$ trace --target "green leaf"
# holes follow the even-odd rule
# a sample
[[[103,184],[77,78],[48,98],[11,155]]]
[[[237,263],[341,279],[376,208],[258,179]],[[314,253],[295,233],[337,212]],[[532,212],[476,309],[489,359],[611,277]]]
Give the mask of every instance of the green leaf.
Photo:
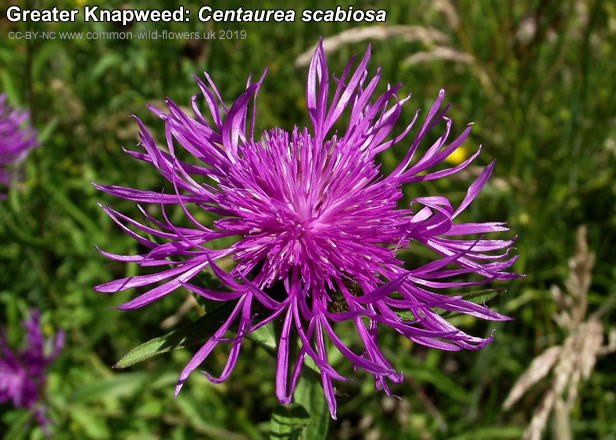
[[[496,289],[483,289],[475,292],[471,292],[462,295],[464,300],[471,302],[471,303],[483,305],[492,299],[502,294],[506,293],[506,289],[502,288]],[[441,309],[435,308],[435,309],[442,317],[447,318],[461,314],[460,312],[456,312],[446,311]]]
[[[20,99],[20,95],[8,71],[4,70],[1,74],[2,84],[2,88],[6,94],[8,98],[8,102],[15,106],[19,107],[21,103]]]
[[[180,410],[185,419],[189,422],[191,429],[199,433],[206,435],[206,438],[212,438],[230,440],[245,440],[247,437],[241,434],[229,431],[221,426],[217,426],[216,419],[210,414],[204,412],[198,401],[190,397],[183,396],[182,398],[176,400],[175,403]],[[199,439],[204,436],[198,436]]]
[[[502,288],[498,288],[494,289],[483,289],[475,292],[471,292],[462,295],[464,300],[477,304],[482,304],[496,297],[506,293],[506,289]]]
[[[270,440],[299,440],[303,430],[310,422],[310,416],[304,407],[298,404],[293,404],[289,405],[278,405],[274,410],[270,424]]]
[[[113,368],[125,368],[152,357],[175,349],[182,348],[196,344],[205,340],[212,336],[220,326],[222,322],[229,316],[236,303],[234,300],[223,304],[217,308],[194,321],[176,330],[170,332],[162,336],[148,341],[133,349],[115,364]]]
[[[20,440],[25,437],[29,430],[28,423],[31,419],[33,414],[33,409],[28,411],[20,411],[21,414],[16,419],[12,421],[10,431],[6,432],[4,438],[9,439]]]
[[[16,224],[13,219],[8,210],[0,210],[0,218],[5,227],[11,232],[11,236],[15,241],[36,247],[42,247],[52,249],[53,245],[51,242],[40,239],[38,235],[33,234],[29,234],[29,229],[25,226]],[[11,193],[15,193],[17,191],[11,191]]]
[[[328,408],[322,388],[317,376],[306,371],[300,378],[294,393],[294,397],[295,401],[306,409],[310,417],[310,422],[306,427],[304,431],[304,438],[314,440],[326,439],[330,417]]]
[[[107,70],[116,66],[120,65],[123,61],[122,57],[118,53],[110,52],[100,58],[94,67],[91,72],[91,77],[95,80],[100,78]]]
[[[279,336],[276,334],[275,323],[276,322],[272,321],[246,336],[247,338],[255,342],[271,355],[275,357],[277,356],[278,344]],[[320,375],[320,369],[311,357],[306,355],[304,358],[304,365],[316,373]],[[301,347],[301,342],[298,336],[296,340],[297,347]]]
[[[481,428],[469,431],[465,433],[452,438],[452,440],[485,440],[508,439],[516,439],[521,437],[523,433],[523,427],[515,426],[504,426],[500,427],[493,427]]]
[[[88,383],[77,388],[72,394],[70,398],[71,403],[80,403],[95,400],[100,400],[109,397],[118,397],[132,394],[146,379],[151,378],[149,374],[138,372],[140,373],[128,373],[118,374],[108,379],[96,380]]]
[[[269,322],[269,323],[263,326],[249,334],[247,338],[255,342],[265,350],[272,356],[276,356],[277,350],[277,340],[274,328],[273,322]]]
[[[103,440],[111,438],[110,428],[107,424],[105,419],[100,417],[93,410],[82,407],[73,407],[70,412],[69,415],[73,423],[80,426],[83,430],[83,432],[79,437],[97,440]]]
[[[39,144],[44,144],[54,131],[58,125],[58,118],[54,117],[44,126],[42,130],[39,131],[37,138]]]
[[[99,229],[95,223],[90,218],[87,214],[64,193],[53,188],[46,188],[47,195],[66,211],[66,213],[71,217],[93,236],[97,233]]]
[[[306,355],[305,357],[304,355],[304,365],[312,370],[316,373],[320,375],[321,373],[320,368],[310,356]]]
[[[48,66],[51,60],[58,59],[59,52],[63,51],[62,43],[59,41],[47,40],[45,44],[41,45],[35,52],[32,62],[32,77],[36,80],[38,80],[43,72],[46,66]]]
[[[436,368],[410,367],[412,368],[405,368],[406,373],[420,383],[428,383],[430,384],[440,391],[453,399],[465,404],[471,403],[473,398],[470,393],[456,383],[446,375]]]
[[[485,304],[490,300],[507,292],[505,288],[499,288],[497,289],[484,289],[474,292],[462,294],[463,299],[474,304]],[[439,308],[433,307],[433,310],[438,314],[445,318],[449,318],[461,314],[460,312],[455,312],[444,310]],[[416,319],[415,315],[409,311],[396,311],[396,315],[402,319],[412,321]]]

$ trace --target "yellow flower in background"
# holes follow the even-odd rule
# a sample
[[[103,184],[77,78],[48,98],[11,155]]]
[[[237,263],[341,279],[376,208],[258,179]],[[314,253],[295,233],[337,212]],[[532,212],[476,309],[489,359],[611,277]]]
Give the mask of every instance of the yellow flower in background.
[[[463,145],[459,147],[451,153],[448,157],[444,159],[445,161],[454,165],[457,165],[461,163],[469,156],[467,148]]]

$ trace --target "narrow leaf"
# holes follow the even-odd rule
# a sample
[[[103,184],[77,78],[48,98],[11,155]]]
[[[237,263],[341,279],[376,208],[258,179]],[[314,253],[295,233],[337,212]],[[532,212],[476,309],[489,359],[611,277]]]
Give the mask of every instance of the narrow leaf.
[[[270,440],[299,440],[304,427],[310,423],[310,416],[304,407],[298,404],[292,404],[290,405],[278,405],[274,410],[270,424]]]
[[[471,292],[462,295],[464,300],[476,304],[483,305],[492,299],[505,293],[506,293],[506,289],[502,288],[496,289],[483,289],[475,292]],[[446,311],[441,309],[435,308],[434,310],[440,315],[445,318],[447,318],[461,314],[457,312]]]
[[[4,434],[7,436],[3,438],[9,439],[20,440],[24,438],[28,432],[29,428],[28,424],[31,420],[34,410],[25,411],[20,411],[20,416],[12,420],[10,426],[10,430]]]
[[[277,350],[277,340],[274,328],[273,322],[269,322],[269,323],[250,333],[247,338],[253,341],[263,348],[266,351],[273,356],[276,356]]]
[[[172,350],[189,346],[194,345],[207,339],[213,335],[220,326],[222,321],[226,319],[234,308],[236,301],[231,301],[225,303],[196,320],[176,330],[170,332],[160,337],[148,341],[133,349],[115,364],[113,368],[125,368],[152,357]]]
[[[139,372],[140,373],[122,373],[109,378],[93,381],[79,387],[71,394],[70,399],[71,403],[82,403],[88,401],[98,401],[108,397],[119,397],[132,394],[144,381],[152,377],[147,374]]]
[[[303,434],[305,439],[324,440],[327,436],[330,417],[327,404],[325,398],[320,382],[314,374],[306,373],[301,376],[294,393],[294,398],[296,402],[304,407],[308,412],[310,416],[310,422],[306,427]]]
[[[39,144],[44,144],[50,137],[52,135],[58,124],[58,118],[54,117],[44,126],[42,130],[39,131],[37,138]]]
[[[462,294],[463,299],[474,304],[484,304],[495,297],[506,293],[506,289],[501,288],[497,289],[483,289],[478,291]],[[415,315],[411,312],[406,310],[394,311],[402,320],[412,321],[416,319]],[[438,314],[445,318],[449,318],[461,314],[461,312],[456,312],[448,311],[435,307],[431,308]]]
[[[405,372],[416,380],[419,384],[428,383],[437,389],[457,401],[464,404],[471,404],[473,397],[465,389],[457,384],[446,375],[437,369],[421,367],[413,367],[409,368],[405,368]]]

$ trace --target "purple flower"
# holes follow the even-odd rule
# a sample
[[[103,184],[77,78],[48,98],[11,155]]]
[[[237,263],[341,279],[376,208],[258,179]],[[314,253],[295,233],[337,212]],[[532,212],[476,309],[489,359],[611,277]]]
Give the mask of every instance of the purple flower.
[[[52,338],[44,340],[39,327],[39,312],[32,308],[29,319],[22,322],[25,333],[26,346],[22,349],[14,351],[10,349],[3,328],[0,334],[0,404],[11,400],[15,407],[33,410],[33,417],[41,426],[46,434],[49,422],[45,415],[45,406],[35,406],[40,399],[40,394],[46,382],[46,376],[45,369],[57,355],[64,342],[64,333],[60,331]]]
[[[486,233],[506,231],[503,223],[454,223],[455,218],[474,200],[492,172],[493,163],[486,167],[469,189],[462,203],[454,209],[446,197],[416,197],[408,207],[399,207],[403,184],[447,177],[465,167],[478,156],[480,150],[454,168],[433,170],[467,139],[471,126],[446,146],[452,121],[444,115],[449,107],[440,110],[445,93],[441,91],[415,137],[406,143],[407,154],[391,175],[382,175],[375,155],[405,140],[420,111],[400,134],[389,136],[410,96],[398,100],[398,84],[375,99],[370,100],[380,78],[380,69],[369,79],[366,68],[370,55],[369,47],[355,71],[350,61],[339,78],[328,73],[324,52],[320,43],[308,69],[306,102],[313,129],[294,127],[291,133],[275,127],[254,137],[256,97],[266,73],[256,83],[249,80],[245,90],[228,109],[207,73],[207,84],[196,78],[201,93],[190,100],[194,116],[189,118],[173,101],[167,99],[168,113],[150,108],[165,123],[165,147],[159,147],[138,118],[140,142],[146,152],[125,151],[131,156],[154,165],[173,188],[159,193],[117,186],[95,185],[98,189],[124,199],[161,206],[162,218],[152,217],[151,210],[138,207],[149,224],[141,223],[106,206],[102,209],[127,233],[150,251],[133,257],[100,252],[113,260],[160,268],[156,273],[120,279],[95,287],[98,292],[115,292],[147,286],[147,291],[117,308],[123,310],[141,308],[182,286],[211,301],[235,301],[234,311],[184,368],[176,388],[176,396],[185,381],[220,342],[231,342],[231,352],[219,378],[203,372],[214,383],[226,380],[236,363],[243,337],[276,318],[283,322],[277,354],[276,393],[281,403],[289,403],[306,357],[311,358],[320,370],[324,392],[333,418],[337,409],[332,380],[346,380],[327,362],[326,338],[354,365],[374,375],[376,388],[389,393],[387,379],[398,384],[403,378],[387,361],[378,344],[378,328],[388,327],[417,343],[445,350],[480,349],[493,338],[472,337],[448,323],[434,308],[492,320],[510,319],[487,308],[437,291],[515,278],[516,274],[505,272],[516,259],[508,255],[513,240],[483,239]],[[397,255],[398,251],[424,245],[440,257],[420,267],[408,268]],[[190,283],[191,279],[208,266],[230,291],[214,291]],[[336,334],[336,322],[350,321],[357,330],[361,349],[354,351]],[[443,121],[445,131],[421,156],[417,151],[428,130]],[[191,227],[173,225],[166,214],[165,206],[178,203]],[[195,216],[204,212],[221,217],[210,227],[203,226]],[[238,238],[230,247],[216,250],[213,240],[232,236]],[[231,256],[236,265],[227,274],[215,262]],[[298,338],[300,346],[296,359],[290,359],[290,338]],[[349,120],[345,128],[333,129],[346,110]],[[196,101],[204,98],[210,121],[206,120]],[[234,322],[238,322],[237,337],[224,338]],[[459,281],[466,274],[480,275],[473,281]],[[180,154],[194,156],[190,161],[181,160]]]
[[[8,187],[18,176],[15,166],[25,159],[29,150],[38,145],[36,138],[36,132],[28,122],[29,112],[18,109],[12,109],[10,105],[6,102],[6,94],[0,94],[0,187]],[[5,198],[4,194],[0,193],[0,198]]]

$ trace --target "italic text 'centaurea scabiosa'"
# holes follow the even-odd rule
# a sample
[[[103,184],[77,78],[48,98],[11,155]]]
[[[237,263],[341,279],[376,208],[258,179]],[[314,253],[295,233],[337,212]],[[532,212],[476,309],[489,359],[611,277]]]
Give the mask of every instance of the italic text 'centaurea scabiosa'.
[[[100,251],[113,260],[160,268],[156,273],[115,280],[95,287],[98,292],[116,292],[144,286],[147,291],[116,308],[123,310],[141,308],[182,286],[209,300],[235,303],[229,316],[193,357],[180,374],[176,395],[188,377],[221,341],[232,344],[228,360],[219,378],[203,372],[213,383],[224,381],[234,368],[244,337],[272,320],[281,321],[276,366],[276,397],[288,404],[307,356],[317,365],[332,418],[337,413],[333,380],[346,380],[328,363],[326,339],[352,364],[374,375],[376,388],[389,393],[387,379],[394,383],[402,382],[402,374],[394,370],[379,348],[378,330],[386,326],[417,343],[444,350],[480,349],[492,339],[471,336],[451,325],[435,309],[458,312],[489,320],[510,319],[461,297],[438,293],[451,288],[509,279],[518,276],[504,271],[516,260],[508,255],[513,240],[484,239],[486,233],[506,231],[504,223],[453,223],[458,215],[473,201],[492,173],[493,162],[480,173],[457,208],[445,197],[416,197],[408,207],[399,207],[403,185],[446,177],[466,167],[480,151],[455,167],[439,170],[433,168],[464,143],[471,129],[470,125],[454,140],[447,144],[452,121],[445,116],[448,106],[441,110],[443,90],[429,109],[414,139],[406,137],[418,118],[419,112],[400,134],[390,135],[409,96],[398,100],[399,84],[374,99],[373,95],[380,78],[380,68],[370,79],[367,70],[370,48],[353,71],[353,58],[339,77],[329,75],[322,44],[318,45],[310,64],[307,79],[306,102],[312,128],[293,128],[290,132],[277,128],[263,131],[255,138],[255,102],[266,73],[256,82],[248,81],[245,91],[228,108],[208,74],[205,82],[196,77],[200,92],[191,99],[192,117],[167,98],[168,113],[150,108],[165,123],[165,146],[156,143],[139,119],[140,143],[146,152],[125,151],[130,155],[153,165],[172,186],[171,190],[156,192],[98,184],[96,188],[123,199],[162,206],[160,219],[139,207],[147,222],[140,222],[107,206],[102,209],[128,234],[150,250],[146,254],[126,256]],[[398,251],[422,244],[440,256],[427,264],[408,269],[397,255]],[[404,158],[391,174],[383,176],[375,159],[378,153],[392,147],[403,149]],[[209,267],[229,291],[216,291],[193,284],[190,279]],[[346,346],[336,332],[336,324],[343,321],[355,324],[360,348]],[[165,205],[179,204],[191,227],[174,226],[165,213]],[[420,145],[427,132],[441,122],[445,132],[419,157]],[[193,214],[201,209],[221,217],[208,227],[198,222]],[[231,235],[238,238],[229,248],[217,249],[208,243]],[[345,130],[334,131],[333,126],[346,111],[349,120]],[[201,162],[198,166],[178,158],[181,148]],[[236,265],[227,273],[217,261],[231,256]],[[460,281],[460,275],[479,274],[479,281]],[[297,339],[300,348],[291,356],[290,344]],[[225,333],[236,326],[237,336],[229,338]],[[197,103],[204,99],[207,119]]]
[[[4,188],[8,188],[19,176],[17,168],[27,155],[29,150],[38,145],[36,139],[36,133],[29,122],[29,112],[18,109],[13,109],[8,103],[5,94],[0,94],[0,200],[6,196],[1,192]]]
[[[33,411],[33,417],[46,433],[49,422],[45,414],[45,406],[40,403],[41,395],[46,383],[47,374],[45,370],[57,355],[63,344],[65,334],[59,330],[54,337],[44,340],[39,325],[39,313],[36,309],[32,309],[28,318],[21,323],[25,332],[25,347],[14,351],[9,347],[4,328],[0,329],[0,403],[11,401],[15,407]]]

